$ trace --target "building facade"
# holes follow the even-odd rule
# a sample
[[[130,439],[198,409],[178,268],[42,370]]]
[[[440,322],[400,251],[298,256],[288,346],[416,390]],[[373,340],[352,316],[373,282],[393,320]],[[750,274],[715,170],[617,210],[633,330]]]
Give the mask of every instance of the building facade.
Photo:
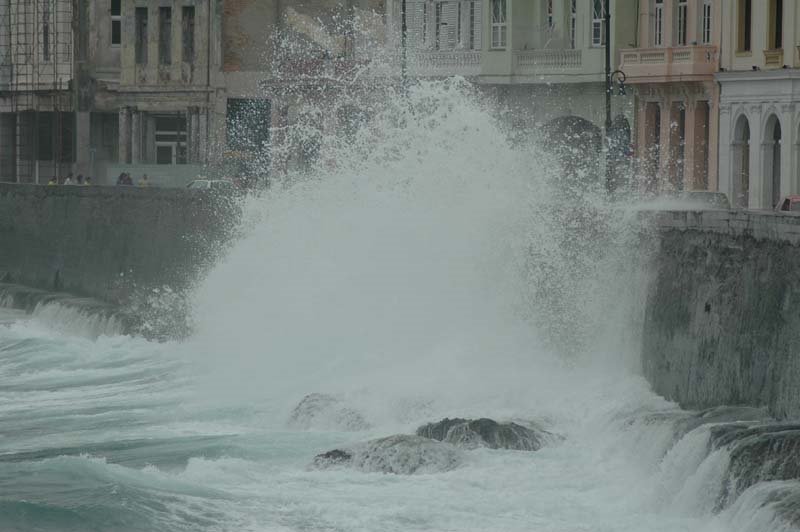
[[[737,206],[754,209],[771,209],[786,195],[800,192],[800,61],[800,4],[791,0],[733,0],[725,3],[723,14],[723,31],[729,38],[723,41],[721,71],[716,76],[721,88],[719,160],[720,174],[720,190],[727,193]]]
[[[605,48],[608,40],[612,49],[612,69],[617,69],[618,51],[636,40],[636,0],[611,0],[611,34],[609,40],[604,27],[604,0],[407,0],[409,73],[419,76],[438,76],[461,75],[471,78],[497,99],[500,105],[514,111],[509,114],[512,127],[519,131],[535,131],[555,120],[571,117],[599,134],[605,123]],[[629,124],[633,117],[633,99],[615,95],[612,102],[614,116]],[[400,0],[390,0],[389,10],[397,28],[400,15]]]
[[[719,51],[722,38],[722,0],[646,0],[639,3],[638,47],[621,50],[620,67],[636,90],[635,153],[639,166],[638,170],[639,186],[642,191],[655,192],[674,190],[716,190],[718,184],[717,153],[719,102],[719,91],[713,75],[719,70]]]

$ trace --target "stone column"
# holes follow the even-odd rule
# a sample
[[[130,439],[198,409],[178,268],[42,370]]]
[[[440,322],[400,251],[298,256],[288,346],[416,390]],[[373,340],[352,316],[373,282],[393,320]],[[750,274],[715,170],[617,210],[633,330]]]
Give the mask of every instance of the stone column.
[[[196,162],[199,164],[206,164],[208,161],[208,148],[209,140],[208,135],[209,127],[208,129],[209,122],[208,118],[209,110],[210,109],[204,108],[198,110],[196,124],[197,122],[197,155]]]
[[[131,114],[131,164],[140,164],[143,158],[142,141],[142,113],[136,109],[132,109]]]
[[[781,162],[781,191],[782,195],[795,194],[798,190],[796,187],[796,178],[793,163],[794,156],[793,149],[797,140],[797,128],[793,120],[794,116],[795,108],[794,104],[785,104],[781,106],[782,141]]]
[[[126,164],[130,163],[131,157],[131,115],[129,107],[121,107],[119,110],[118,148],[118,162],[121,164]]]
[[[685,106],[684,137],[683,174],[683,190],[692,190],[698,187],[695,169],[695,163],[698,153],[702,151],[698,145],[698,142],[702,142],[703,138],[698,138],[696,128],[696,120],[697,118],[694,99],[687,99]]]
[[[764,193],[763,158],[764,147],[762,146],[763,140],[763,130],[761,126],[761,110],[759,105],[750,107],[749,121],[750,129],[749,189],[749,208],[754,209],[764,208],[764,203],[763,199]]]
[[[734,188],[733,171],[734,166],[733,151],[731,148],[733,140],[733,125],[731,122],[731,109],[729,105],[719,107],[718,151],[717,156],[718,163],[717,174],[717,190],[724,193],[728,196],[731,205],[735,205],[736,200]]]

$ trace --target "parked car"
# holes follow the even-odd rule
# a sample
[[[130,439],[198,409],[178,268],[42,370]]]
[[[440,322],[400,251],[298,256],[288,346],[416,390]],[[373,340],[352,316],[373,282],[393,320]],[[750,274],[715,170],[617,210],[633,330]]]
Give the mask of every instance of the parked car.
[[[779,212],[796,213],[800,214],[800,195],[788,195],[776,206],[775,210]]]
[[[232,191],[234,187],[230,181],[226,180],[199,179],[195,179],[188,184],[186,188],[192,189],[228,191]]]

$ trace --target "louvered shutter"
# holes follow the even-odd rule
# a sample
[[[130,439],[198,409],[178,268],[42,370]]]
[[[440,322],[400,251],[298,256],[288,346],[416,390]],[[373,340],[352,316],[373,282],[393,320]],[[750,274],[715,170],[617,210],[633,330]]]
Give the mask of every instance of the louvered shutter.
[[[443,21],[447,24],[446,31],[446,40],[442,41],[446,44],[446,48],[451,50],[455,48],[457,44],[458,12],[458,2],[454,1],[446,1],[443,6]]]
[[[482,0],[472,0],[472,8],[474,11],[474,40],[473,49],[478,50],[482,50],[482,36],[483,24],[482,20],[483,10],[483,4]]]
[[[424,19],[424,1],[407,1],[407,38],[408,40],[407,45],[409,49],[421,49],[424,45],[423,33]]]

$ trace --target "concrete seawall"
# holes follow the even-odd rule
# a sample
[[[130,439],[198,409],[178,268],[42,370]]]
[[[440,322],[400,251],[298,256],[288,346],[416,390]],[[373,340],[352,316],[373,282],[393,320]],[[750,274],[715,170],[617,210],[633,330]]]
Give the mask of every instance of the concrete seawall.
[[[187,287],[214,258],[217,250],[229,240],[238,217],[237,204],[230,198],[192,190],[120,187],[40,186],[33,185],[0,184],[0,281],[91,297],[118,304],[126,302],[134,292],[167,285],[177,290]]]
[[[647,301],[643,335],[642,358],[644,374],[658,393],[690,409],[737,404],[767,407],[773,416],[780,418],[800,416],[800,245],[800,217],[740,212],[706,211],[702,212],[666,212],[655,215],[654,224],[659,245],[652,264],[655,270]]]

